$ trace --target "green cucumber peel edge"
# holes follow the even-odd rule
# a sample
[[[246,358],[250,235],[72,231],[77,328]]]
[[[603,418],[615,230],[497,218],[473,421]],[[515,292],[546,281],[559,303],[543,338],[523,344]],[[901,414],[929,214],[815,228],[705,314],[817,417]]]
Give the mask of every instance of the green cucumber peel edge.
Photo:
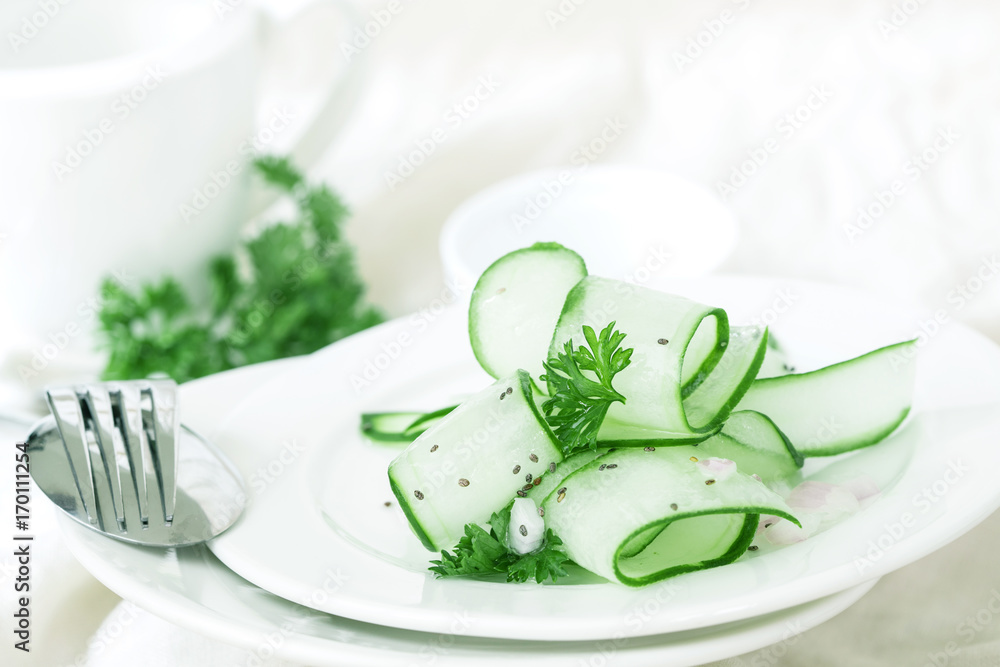
[[[545,251],[564,251],[576,256],[579,260],[583,276],[587,277],[588,273],[585,260],[577,253],[571,249],[557,242],[551,241],[538,241],[529,246],[506,253],[494,261],[480,275],[470,295],[470,315],[476,301],[484,277],[499,265],[518,255],[530,252]],[[470,342],[480,339],[478,331],[478,318],[468,316],[467,321],[467,330],[471,348],[474,356],[482,369],[495,379],[499,379],[498,373],[492,368],[482,356],[478,346]]]

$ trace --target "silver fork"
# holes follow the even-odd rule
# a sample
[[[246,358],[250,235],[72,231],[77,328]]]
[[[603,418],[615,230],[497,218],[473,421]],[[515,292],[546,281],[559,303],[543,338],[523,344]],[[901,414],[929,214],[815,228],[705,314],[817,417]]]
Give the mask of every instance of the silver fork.
[[[179,423],[176,384],[169,380],[105,383],[47,389],[46,396],[53,417],[35,427],[28,442],[32,476],[43,492],[70,516],[96,530],[126,541],[165,546],[189,544],[208,540],[232,524],[240,514],[246,501],[242,480],[232,465],[210,444]]]

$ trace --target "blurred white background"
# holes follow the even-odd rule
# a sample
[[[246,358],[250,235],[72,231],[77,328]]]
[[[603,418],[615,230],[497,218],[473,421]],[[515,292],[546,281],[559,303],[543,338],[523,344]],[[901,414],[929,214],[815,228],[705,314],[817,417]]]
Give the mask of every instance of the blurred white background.
[[[372,300],[394,316],[418,310],[446,290],[438,254],[438,234],[447,215],[464,199],[500,180],[529,170],[595,162],[662,168],[712,189],[729,205],[741,224],[740,243],[721,271],[816,279],[865,288],[895,299],[944,310],[948,319],[968,323],[1000,343],[1000,191],[994,180],[1000,172],[1000,4],[979,2],[722,0],[705,3],[647,0],[541,0],[537,2],[360,0],[354,4],[372,36],[326,42],[324,52],[304,55],[342,67],[361,61],[361,91],[338,109],[347,117],[332,143],[308,147],[319,156],[310,178],[327,180],[355,212],[348,226]],[[38,608],[65,609],[39,621],[48,642],[36,665],[66,664],[84,654],[84,642],[114,601],[65,554],[51,557],[60,570]],[[0,120],[0,173],[27,189],[41,181],[23,165],[46,166],[24,143],[15,91],[6,89]],[[176,178],[183,164],[149,149],[123,168],[148,183]],[[177,227],[156,259],[164,266],[183,265],[203,229]],[[0,262],[11,262],[10,249],[28,221],[0,209]],[[36,47],[69,13],[95,11],[89,0],[59,2],[61,15],[40,30]],[[53,298],[55,286],[27,281],[14,285],[42,305]],[[189,100],[195,116],[217,112],[203,97]],[[236,13],[251,11],[251,0],[216,0]],[[102,12],[91,16],[96,26],[113,25],[121,17]],[[14,44],[4,30],[0,71],[12,65],[5,50]],[[409,173],[414,150],[425,154]],[[287,57],[301,57],[292,43]],[[2,370],[13,380],[10,361]]]
[[[608,119],[620,119],[625,128],[597,159],[663,168],[718,190],[771,139],[778,148],[725,200],[742,224],[741,244],[723,271],[795,276],[858,286],[948,311],[1000,341],[1000,281],[987,281],[971,300],[947,296],[971,279],[1000,247],[1000,196],[992,181],[1000,169],[1000,49],[993,34],[1000,18],[1000,6],[985,2],[920,3],[858,2],[614,2],[466,3],[441,1],[400,4],[401,9],[368,47],[372,60],[368,87],[354,117],[318,169],[346,196],[356,212],[351,228],[374,299],[398,315],[417,308],[440,291],[436,252],[437,232],[448,213],[467,196],[500,179],[529,169],[566,164],[600,133]],[[390,190],[384,176],[437,127],[447,127],[447,138],[411,176]],[[497,87],[459,126],[448,125],[445,114],[474,90],[480,77],[492,77]],[[859,221],[859,207],[879,214],[879,193],[887,204],[881,216]],[[366,2],[369,12],[384,9],[384,3]],[[902,194],[891,193],[893,181],[902,182]]]

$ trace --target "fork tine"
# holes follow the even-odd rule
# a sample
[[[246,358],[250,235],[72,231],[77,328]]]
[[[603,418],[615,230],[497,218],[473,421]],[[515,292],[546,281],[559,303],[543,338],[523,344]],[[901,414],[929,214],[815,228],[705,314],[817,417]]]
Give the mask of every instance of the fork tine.
[[[115,430],[111,401],[107,390],[99,386],[88,386],[84,396],[91,415],[93,419],[93,428],[95,437],[102,459],[105,472],[109,481],[111,499],[116,520],[120,530],[125,531],[125,520],[119,468],[116,455],[114,434]]]
[[[53,388],[46,391],[47,402],[53,415],[67,455],[77,488],[89,522],[94,525],[102,525],[97,509],[93,473],[91,467],[83,417],[78,397],[75,391],[69,388]]]
[[[145,473],[144,446],[143,441],[146,436],[142,425],[141,398],[138,386],[133,383],[115,384],[110,395],[111,401],[121,420],[120,429],[123,435],[123,443],[129,463],[132,484],[135,489],[138,502],[140,521],[147,525],[149,518],[147,488]]]
[[[153,419],[155,437],[151,447],[154,457],[154,465],[160,485],[165,521],[169,524],[173,519],[176,495],[177,440],[179,436],[179,421],[177,417],[176,394],[176,384],[172,380],[150,382],[149,387],[143,391],[148,394],[151,400],[151,411]]]

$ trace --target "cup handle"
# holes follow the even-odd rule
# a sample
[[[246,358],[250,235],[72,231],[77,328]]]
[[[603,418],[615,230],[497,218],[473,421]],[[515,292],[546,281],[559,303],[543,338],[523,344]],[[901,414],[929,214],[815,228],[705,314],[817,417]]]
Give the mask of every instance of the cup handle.
[[[282,105],[273,106],[277,99],[296,107],[295,130],[293,136],[277,136],[262,149],[263,154],[288,155],[298,169],[305,171],[312,167],[329,145],[352,111],[361,93],[367,58],[366,50],[351,49],[349,55],[343,54],[341,44],[350,44],[350,36],[362,22],[355,9],[347,0],[308,0],[296,2],[285,0],[260,0],[256,3],[262,18],[260,36],[264,58],[263,66],[266,79],[257,96],[256,123],[256,137],[265,138],[267,123],[275,118]],[[310,27],[307,17],[312,12],[328,10],[332,7],[341,15],[344,24],[335,36],[315,30],[305,36],[305,44],[296,39],[295,52],[309,57],[292,58],[292,72],[268,62],[271,51],[284,39],[287,48],[287,38]],[[343,67],[327,80],[295,89],[273,90],[278,83],[301,78],[304,68],[295,66],[305,62],[312,71],[313,80],[322,63],[343,63]],[[251,217],[256,217],[275,201],[278,195],[273,188],[264,188],[254,193],[250,208]]]

